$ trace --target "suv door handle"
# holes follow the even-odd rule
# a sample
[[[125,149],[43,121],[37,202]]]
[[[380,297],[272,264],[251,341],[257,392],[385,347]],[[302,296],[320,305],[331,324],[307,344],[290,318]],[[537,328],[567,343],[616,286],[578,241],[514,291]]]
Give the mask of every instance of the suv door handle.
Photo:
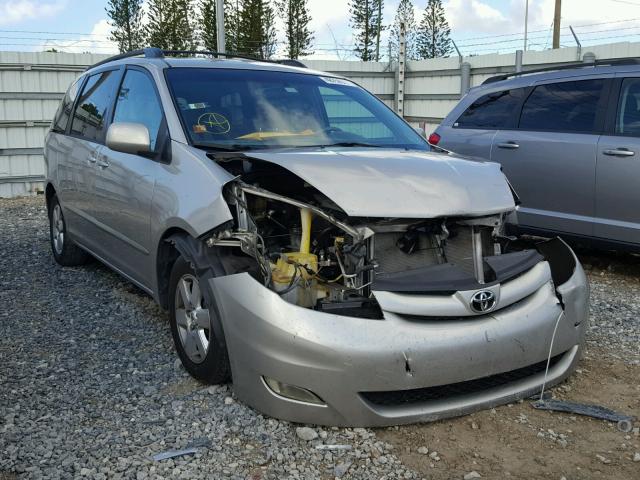
[[[520,145],[512,141],[510,141],[508,142],[499,143],[497,144],[498,148],[509,149],[518,149]]]
[[[89,163],[96,163],[97,159],[97,152],[93,151],[95,152],[90,153],[87,159]]]
[[[110,163],[107,161],[103,155],[97,162],[97,165],[102,168],[106,168],[109,167]]]
[[[607,149],[603,151],[603,154],[611,156],[634,156],[636,152],[627,149],[625,148],[620,148],[618,149]]]

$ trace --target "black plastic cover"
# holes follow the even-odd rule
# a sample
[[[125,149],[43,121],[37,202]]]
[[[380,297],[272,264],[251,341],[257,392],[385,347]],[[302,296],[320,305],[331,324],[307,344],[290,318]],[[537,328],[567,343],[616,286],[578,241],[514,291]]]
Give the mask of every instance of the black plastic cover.
[[[450,294],[456,291],[475,290],[507,281],[525,272],[544,259],[536,250],[525,250],[521,251],[483,258],[486,264],[493,273],[490,277],[492,281],[482,284],[478,283],[475,277],[454,263],[448,263],[429,266],[396,273],[375,275],[371,289],[375,291],[386,291],[400,293],[422,294],[427,293]]]

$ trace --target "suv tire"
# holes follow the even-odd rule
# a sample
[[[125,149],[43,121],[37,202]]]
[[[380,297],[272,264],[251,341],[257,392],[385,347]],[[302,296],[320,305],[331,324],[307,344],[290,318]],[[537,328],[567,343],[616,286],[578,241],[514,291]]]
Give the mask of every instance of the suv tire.
[[[67,233],[67,225],[60,205],[56,195],[51,198],[49,205],[50,243],[53,255],[56,262],[63,266],[76,266],[85,264],[91,259],[90,255],[75,244],[69,237]]]
[[[169,309],[171,330],[176,350],[183,365],[189,374],[201,381],[212,384],[226,383],[230,378],[230,368],[227,350],[223,339],[216,338],[217,332],[223,332],[218,308],[215,303],[214,296],[210,290],[202,291],[211,287],[205,282],[201,282],[191,265],[183,257],[179,257],[172,268],[169,287]]]

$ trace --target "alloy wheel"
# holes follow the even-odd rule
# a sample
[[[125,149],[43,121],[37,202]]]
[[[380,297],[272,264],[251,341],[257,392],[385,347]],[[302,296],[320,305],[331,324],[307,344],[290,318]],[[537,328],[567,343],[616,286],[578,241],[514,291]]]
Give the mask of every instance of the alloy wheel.
[[[198,279],[190,274],[184,274],[178,282],[175,294],[175,316],[179,335],[182,346],[189,360],[195,363],[202,363],[207,355],[210,342],[210,313],[204,302]]]
[[[52,240],[55,251],[58,255],[62,255],[64,247],[65,228],[61,208],[59,204],[56,204],[53,210],[52,215],[51,223],[52,229]]]

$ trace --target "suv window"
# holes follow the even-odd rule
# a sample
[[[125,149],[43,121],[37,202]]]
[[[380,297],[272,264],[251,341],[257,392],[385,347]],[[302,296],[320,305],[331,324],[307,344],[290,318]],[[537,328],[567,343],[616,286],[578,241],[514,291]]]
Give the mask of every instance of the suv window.
[[[493,129],[506,127],[515,109],[519,104],[524,94],[524,88],[522,88],[490,93],[479,98],[469,106],[453,125],[455,127],[470,128]]]
[[[92,75],[88,78],[78,102],[75,110],[71,129],[71,133],[77,135],[81,136],[91,141],[101,142],[104,136],[105,118],[117,86],[118,74],[118,70],[111,70]]]
[[[78,93],[80,83],[80,79],[76,79],[69,88],[57,110],[52,125],[52,131],[60,133],[65,133],[73,105]]]
[[[640,137],[640,79],[636,78],[628,78],[623,81],[618,105],[615,132],[616,134]]]
[[[604,79],[595,79],[547,84],[537,86],[524,104],[520,117],[519,128],[527,130],[543,130],[573,132],[592,132],[597,129],[595,124],[600,100],[605,83]]]
[[[149,132],[151,149],[155,150],[156,143],[163,118],[163,113],[155,89],[153,81],[143,72],[136,70],[127,70],[126,74],[119,91],[113,121],[120,122],[140,123],[146,126]]]

